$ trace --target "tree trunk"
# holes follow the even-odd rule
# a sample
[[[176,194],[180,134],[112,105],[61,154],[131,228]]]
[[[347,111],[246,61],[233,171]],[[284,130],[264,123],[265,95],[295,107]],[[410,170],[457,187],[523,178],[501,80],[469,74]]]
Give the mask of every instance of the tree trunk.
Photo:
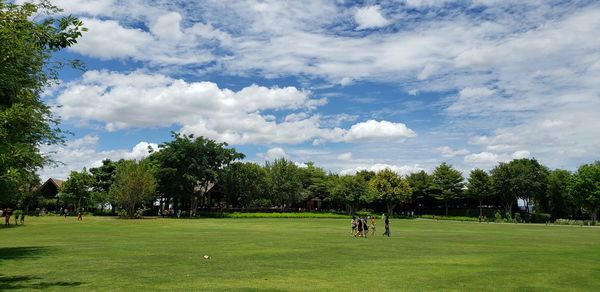
[[[480,210],[479,215],[480,221],[482,217],[483,217],[482,210],[482,201],[480,198],[479,203],[479,212]]]
[[[591,219],[593,223],[594,221],[594,224],[597,220],[597,218],[598,208],[596,208],[592,210],[591,215]]]
[[[448,217],[448,201],[446,200],[444,200],[445,204],[445,216]]]
[[[396,205],[397,204],[387,203],[386,204],[388,212],[388,216],[392,216],[393,214],[394,209]]]
[[[507,219],[512,219],[512,203],[508,204],[505,204],[505,211],[506,211],[505,213],[510,217]]]

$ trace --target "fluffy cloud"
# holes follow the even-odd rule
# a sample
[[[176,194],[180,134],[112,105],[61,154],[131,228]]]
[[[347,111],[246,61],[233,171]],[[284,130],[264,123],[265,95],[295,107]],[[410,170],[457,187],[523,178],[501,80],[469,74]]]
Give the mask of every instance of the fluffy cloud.
[[[471,152],[466,149],[454,150],[450,147],[446,146],[442,146],[444,147],[439,147],[435,149],[444,157],[449,158],[457,156],[461,156],[466,155],[470,153]]]
[[[337,158],[338,160],[347,161],[352,159],[352,153],[350,152],[345,152],[347,153],[342,153],[337,156]]]
[[[494,164],[498,162],[499,161],[499,157],[497,154],[488,152],[482,152],[480,153],[475,153],[467,155],[464,157],[464,161],[468,163],[477,164]]]
[[[99,144],[99,137],[94,135],[88,135],[74,140],[67,141],[64,146],[58,145],[45,146],[41,149],[43,153],[46,153],[55,160],[63,163],[56,167],[46,167],[39,172],[40,177],[44,180],[50,177],[62,179],[66,179],[71,171],[79,171],[85,167],[87,168],[100,166],[104,159],[118,160],[121,159],[141,159],[149,155],[148,148],[158,149],[158,144],[141,141],[131,149],[122,149],[103,151],[98,151],[97,147]]]
[[[345,141],[365,140],[388,139],[394,139],[415,137],[416,133],[404,124],[385,121],[368,120],[368,121],[355,124],[350,129],[344,137]]]
[[[357,9],[355,13],[355,20],[358,25],[357,29],[359,30],[373,28],[382,27],[388,25],[389,21],[382,15],[379,6],[368,6]]]
[[[314,139],[321,142],[362,141],[408,137],[414,137],[415,133],[404,124],[372,120],[355,124],[348,130],[336,127],[330,128],[322,126],[321,117],[309,113],[315,108],[324,104],[327,100],[311,98],[310,92],[291,87],[280,88],[274,87],[270,88],[254,85],[244,88],[237,92],[227,89],[222,89],[212,82],[188,82],[158,74],[148,74],[138,71],[129,74],[101,71],[87,71],[82,79],[67,84],[55,101],[58,113],[66,119],[78,118],[87,121],[103,123],[106,129],[110,131],[134,127],[141,128],[181,125],[181,132],[202,135],[221,141],[225,141],[234,144],[257,143],[300,143]],[[267,110],[272,111],[288,110],[295,111],[279,121],[275,117],[260,113]]]
[[[268,150],[264,156],[265,160],[270,161],[277,160],[275,159],[287,158],[288,156],[285,151],[281,148],[280,147],[276,147]]]

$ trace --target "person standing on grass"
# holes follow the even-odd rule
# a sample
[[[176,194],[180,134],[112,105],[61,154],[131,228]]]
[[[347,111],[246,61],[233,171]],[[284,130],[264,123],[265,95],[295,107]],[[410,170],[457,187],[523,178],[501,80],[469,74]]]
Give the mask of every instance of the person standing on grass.
[[[376,227],[376,216],[372,216],[374,217],[371,217],[371,223],[370,227],[372,232],[372,237],[376,236],[375,235]]]
[[[356,233],[357,225],[356,218],[357,217],[353,216],[351,222],[351,227],[352,229],[351,234],[356,237]]]
[[[19,225],[18,224],[19,213],[15,212],[14,216],[15,218],[15,225]]]
[[[82,211],[80,211],[82,210],[78,211],[78,214],[77,221],[82,221]]]
[[[367,216],[366,216],[362,218],[363,224],[364,237],[367,238],[368,236],[369,228],[368,223]]]
[[[390,235],[389,217],[386,217],[384,222],[385,226],[385,231],[383,235],[387,235],[387,237],[390,237],[391,233]]]
[[[357,226],[358,232],[357,230],[358,237],[362,237],[363,231],[363,224],[361,219],[360,216],[357,220]]]
[[[20,221],[21,225],[24,225],[25,218],[25,214],[26,213],[22,212],[20,217]]]

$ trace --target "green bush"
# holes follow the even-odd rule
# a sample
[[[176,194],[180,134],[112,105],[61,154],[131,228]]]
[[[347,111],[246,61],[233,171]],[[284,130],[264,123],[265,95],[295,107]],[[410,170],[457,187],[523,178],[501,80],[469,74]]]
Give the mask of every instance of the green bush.
[[[516,213],[514,217],[514,222],[517,223],[521,223],[523,222],[521,216],[521,214],[520,213]]]
[[[502,216],[499,211],[497,211],[494,216],[495,216],[495,222],[498,223],[504,222],[504,221],[502,217]]]
[[[448,220],[455,221],[471,221],[475,222],[480,220],[479,219],[475,217],[457,216],[438,216],[436,215],[434,219],[434,215],[420,215],[417,217],[425,219]]]

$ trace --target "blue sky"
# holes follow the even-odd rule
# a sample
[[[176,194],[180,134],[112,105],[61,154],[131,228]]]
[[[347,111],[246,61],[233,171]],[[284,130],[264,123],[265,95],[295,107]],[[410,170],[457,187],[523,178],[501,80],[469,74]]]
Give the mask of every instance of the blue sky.
[[[361,169],[377,170],[388,167],[402,174],[423,169],[429,171],[445,160],[466,173],[476,167],[489,169],[501,161],[532,156],[553,168],[575,169],[578,165],[599,159],[600,63],[600,4],[596,1],[526,1],[496,0],[298,1],[172,1],[54,0],[54,4],[83,19],[89,30],[76,45],[57,56],[84,60],[88,71],[63,70],[60,84],[48,90],[44,98],[63,119],[62,127],[74,133],[65,145],[43,148],[65,165],[42,170],[41,177],[65,178],[70,171],[97,165],[103,159],[139,159],[147,155],[146,148],[169,140],[171,131],[205,136],[229,144],[247,155],[246,160],[260,163],[283,156],[300,164],[310,160],[330,171],[348,174]]]

